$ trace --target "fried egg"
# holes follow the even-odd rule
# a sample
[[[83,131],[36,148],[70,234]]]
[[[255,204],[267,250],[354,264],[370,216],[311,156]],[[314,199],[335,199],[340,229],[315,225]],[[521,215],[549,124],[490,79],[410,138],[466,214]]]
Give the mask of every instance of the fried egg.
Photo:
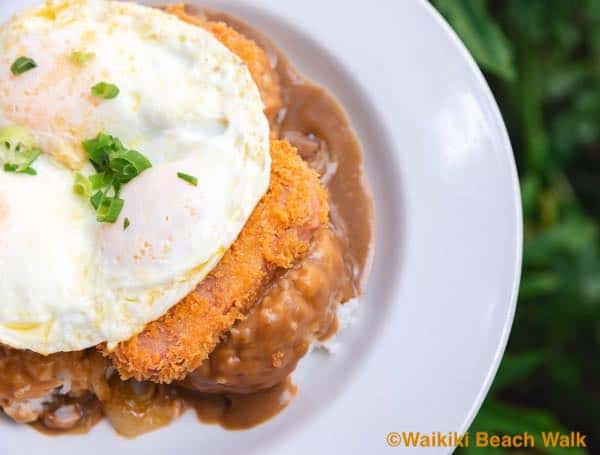
[[[234,241],[268,187],[270,173],[269,128],[257,87],[244,63],[209,33],[158,10],[135,4],[101,0],[53,0],[17,15],[0,28],[0,131],[22,131],[41,154],[31,165],[32,173],[2,171],[2,167],[10,162],[0,143],[0,343],[45,354],[84,349],[106,341],[111,346],[140,332],[148,322],[157,319],[187,294],[211,271]],[[95,171],[81,143],[103,133],[117,137],[126,148],[138,151],[153,164],[120,189],[124,205],[115,223],[99,223],[89,199],[73,191],[77,175],[91,176]],[[101,82],[119,89],[116,96],[101,97],[91,89]],[[35,63],[24,72],[15,72],[10,68],[23,56]]]

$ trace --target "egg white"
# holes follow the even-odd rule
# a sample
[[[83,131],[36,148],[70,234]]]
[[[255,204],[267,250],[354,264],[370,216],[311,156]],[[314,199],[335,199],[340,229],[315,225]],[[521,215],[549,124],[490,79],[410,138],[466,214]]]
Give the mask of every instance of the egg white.
[[[257,87],[244,63],[209,33],[158,10],[134,4],[100,0],[54,0],[16,16],[0,28],[0,127],[15,125],[27,128],[44,154],[33,164],[38,176],[0,172],[0,343],[45,354],[61,351],[79,350],[107,341],[111,346],[136,334],[184,297],[209,273],[235,239],[268,186],[270,172],[269,129]],[[154,165],[122,188],[125,207],[115,224],[99,224],[89,202],[72,192],[75,172],[93,173],[80,143],[100,132],[109,133],[146,156]],[[110,101],[92,96],[91,86],[103,81],[118,85],[121,94]],[[34,59],[38,67],[16,77],[10,72],[10,65],[21,55]],[[94,54],[82,65],[72,60],[73,51]],[[178,171],[198,177],[197,187],[177,178]],[[125,217],[131,222],[127,229],[122,228]]]

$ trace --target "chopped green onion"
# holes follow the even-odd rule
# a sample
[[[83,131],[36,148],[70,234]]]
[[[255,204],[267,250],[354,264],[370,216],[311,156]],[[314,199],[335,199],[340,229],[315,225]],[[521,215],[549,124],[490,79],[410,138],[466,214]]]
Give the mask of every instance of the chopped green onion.
[[[91,52],[81,51],[73,51],[70,55],[70,61],[75,64],[81,66],[88,62],[89,61],[95,58],[95,54]]]
[[[4,144],[5,148],[8,149],[12,148],[16,149],[17,145],[22,145],[28,148],[33,146],[33,139],[31,135],[27,129],[19,126],[8,126],[0,129],[0,144]]]
[[[130,222],[129,218],[126,217],[124,220],[123,226],[123,230],[128,230],[126,229],[130,226]]]
[[[101,172],[91,176],[89,179],[93,190],[101,189],[109,186],[112,184],[113,180],[112,176],[104,172]]]
[[[179,178],[194,186],[197,186],[198,182],[198,180],[196,177],[180,172],[178,172],[177,175]]]
[[[89,178],[86,177],[79,173],[76,173],[75,178],[74,188],[75,193],[85,198],[91,197],[92,191],[92,184]]]
[[[109,157],[109,152],[118,147],[123,147],[117,139],[105,134],[99,133],[97,137],[83,142],[83,146],[85,151],[93,165],[98,172],[102,172],[108,165]]]
[[[119,198],[121,187],[152,166],[151,162],[142,154],[134,150],[127,149],[119,139],[104,133],[100,133],[94,138],[83,142],[83,147],[97,173],[89,177],[91,191],[97,191],[90,197],[90,202],[96,211],[98,221],[110,223],[115,222],[124,204],[123,200]]]
[[[30,148],[20,151],[20,157],[22,161],[18,166],[16,172],[20,173],[25,172],[30,168],[30,166],[42,153],[40,149],[33,147],[35,148]]]
[[[122,209],[124,205],[124,200],[117,197],[103,197],[103,198],[97,210],[97,216],[96,218],[98,222],[109,223],[113,223],[117,220]]]
[[[32,59],[28,57],[23,56],[20,57],[12,64],[11,69],[13,75],[17,76],[22,74],[38,66],[37,65],[36,62]]]
[[[119,95],[120,91],[116,85],[109,83],[101,82],[92,87],[91,91],[93,95],[105,99],[111,99],[115,98]]]
[[[10,163],[5,163],[3,167],[4,171],[6,172],[17,173],[21,173],[34,176],[37,175],[37,171],[31,167],[29,166],[23,168],[19,165],[14,164]]]
[[[126,183],[144,171],[152,166],[150,161],[140,153],[134,150],[127,150],[117,138],[101,132],[96,138],[83,142],[83,146],[85,151],[98,173],[105,173],[115,178],[115,182]]]
[[[104,198],[104,194],[102,191],[98,191],[90,198],[90,202],[94,209],[97,210],[100,206]]]
[[[90,160],[98,172],[104,172],[108,167],[110,158],[119,152],[122,152],[127,150],[120,141],[119,139],[104,133],[100,133],[94,138],[83,142],[84,149]]]
[[[3,168],[5,172],[23,173],[30,175],[36,175],[37,173],[30,165],[38,158],[41,153],[40,149],[33,146],[33,139],[27,129],[17,126],[9,126],[0,129],[0,143],[4,146],[0,151],[0,161],[4,162]]]
[[[110,168],[117,177],[117,180],[122,183],[126,183],[138,175],[145,170],[151,167],[151,163],[148,159],[138,152],[133,150],[128,150],[114,153],[110,160],[109,165]]]

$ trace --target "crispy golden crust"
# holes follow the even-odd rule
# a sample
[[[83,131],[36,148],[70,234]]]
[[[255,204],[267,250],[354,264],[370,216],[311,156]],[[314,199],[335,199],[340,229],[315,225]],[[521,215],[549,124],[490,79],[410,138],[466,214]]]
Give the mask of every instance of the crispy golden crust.
[[[188,14],[184,4],[169,5],[164,10],[191,24],[199,26],[210,32],[230,50],[244,61],[259,89],[265,108],[265,113],[272,124],[282,104],[278,79],[278,75],[272,67],[266,52],[254,42],[236,31],[223,22],[208,21],[200,17]]]
[[[234,323],[243,317],[256,302],[277,271],[290,268],[308,251],[313,233],[328,220],[327,196],[316,173],[308,167],[287,141],[271,141],[272,170],[269,190],[255,209],[238,238],[219,263],[194,291],[158,320],[148,324],[142,333],[120,344],[110,353],[101,348],[110,358],[122,377],[168,383],[183,378],[204,360]]]

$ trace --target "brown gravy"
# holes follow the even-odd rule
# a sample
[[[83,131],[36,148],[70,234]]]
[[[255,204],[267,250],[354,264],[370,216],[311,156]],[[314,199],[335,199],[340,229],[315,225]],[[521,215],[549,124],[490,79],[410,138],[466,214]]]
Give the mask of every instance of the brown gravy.
[[[30,423],[33,428],[39,432],[49,436],[76,435],[87,434],[104,416],[103,408],[98,400],[93,397],[89,397],[85,400],[79,400],[68,406],[73,406],[76,408],[75,412],[81,415],[77,416],[77,423],[73,425],[65,424],[59,420],[54,418],[54,413],[48,411],[40,420]]]
[[[195,410],[200,421],[209,424],[217,424],[228,430],[239,430],[248,429],[260,424],[281,412],[291,401],[297,392],[297,388],[288,376],[286,379],[270,388],[247,394],[239,394],[229,393],[225,394],[203,393],[195,393],[188,398],[188,402]]]
[[[285,380],[316,339],[323,339],[335,332],[337,305],[352,296],[353,289],[349,271],[346,266],[343,254],[344,250],[335,234],[330,229],[324,229],[316,234],[312,250],[302,262],[273,282],[271,287],[246,318],[235,325],[224,339],[196,371],[189,374],[183,383],[184,387],[203,392],[215,393],[222,392],[249,393],[269,388]]]
[[[372,253],[374,224],[371,194],[364,176],[361,147],[347,116],[336,100],[324,89],[304,79],[279,49],[262,33],[239,20],[226,14],[188,6],[185,12],[215,21],[222,21],[255,42],[267,52],[279,79],[283,105],[272,125],[278,136],[286,139],[296,146],[302,156],[320,175],[329,193],[332,234],[329,230],[317,236],[312,254],[294,269],[275,280],[272,287],[244,321],[240,322],[204,363],[180,385],[169,386],[121,380],[113,374],[108,386],[99,378],[91,388],[101,400],[79,397],[75,403],[62,402],[54,409],[44,414],[32,426],[47,434],[69,434],[87,432],[104,414],[119,433],[127,437],[134,437],[167,424],[189,407],[194,408],[200,421],[232,430],[251,428],[281,412],[294,397],[297,390],[289,376],[314,339],[325,339],[337,331],[336,309],[338,304],[359,295],[369,271]],[[79,406],[80,420],[71,428],[56,428],[53,412],[73,404]],[[80,360],[67,353],[50,356],[52,366],[64,361],[63,368],[76,375]],[[20,376],[35,384],[37,372]],[[35,353],[25,355],[33,364],[45,364],[38,359],[29,359]],[[43,383],[48,391],[59,384]],[[265,314],[276,321],[264,322]],[[90,354],[95,366],[98,361],[94,354]]]
[[[253,40],[266,51],[279,77],[283,106],[276,118],[280,138],[287,138],[297,148],[304,159],[321,174],[330,196],[331,221],[336,230],[347,242],[347,258],[352,264],[355,295],[359,295],[370,270],[374,238],[374,212],[371,192],[364,175],[362,149],[359,141],[351,126],[348,116],[335,98],[326,90],[301,76],[286,56],[265,34],[231,15],[194,6],[186,6],[186,12],[192,15],[203,16],[212,21],[222,21],[240,33]]]

